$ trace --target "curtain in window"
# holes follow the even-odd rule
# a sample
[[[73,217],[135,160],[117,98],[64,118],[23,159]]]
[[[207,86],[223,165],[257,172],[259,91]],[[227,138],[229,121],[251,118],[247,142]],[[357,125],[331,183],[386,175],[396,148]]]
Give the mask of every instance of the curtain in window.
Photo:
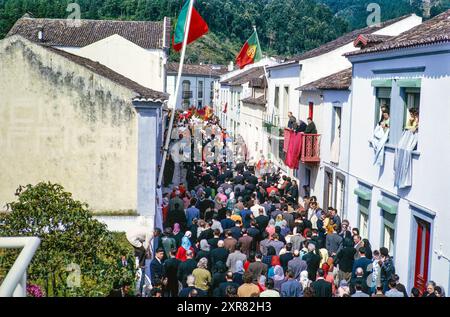
[[[380,125],[376,125],[378,126],[375,128],[373,137],[371,141],[370,141],[373,147],[374,151],[374,164],[378,166],[383,166],[384,164],[384,150],[385,144],[386,144],[389,137],[389,129],[384,130]]]
[[[398,187],[399,189],[409,187],[412,185],[412,153],[417,144],[418,140],[418,134],[408,130],[405,130],[403,134],[396,149],[394,164],[394,169],[395,175],[394,182],[394,186]]]

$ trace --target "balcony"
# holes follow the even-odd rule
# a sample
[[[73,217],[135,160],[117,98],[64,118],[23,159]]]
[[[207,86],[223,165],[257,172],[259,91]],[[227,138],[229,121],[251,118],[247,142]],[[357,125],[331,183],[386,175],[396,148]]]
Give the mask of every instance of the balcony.
[[[191,99],[193,96],[193,92],[191,91],[183,91],[182,94],[182,99]]]
[[[302,145],[300,159],[303,164],[315,164],[320,163],[320,140],[321,134],[302,134]]]

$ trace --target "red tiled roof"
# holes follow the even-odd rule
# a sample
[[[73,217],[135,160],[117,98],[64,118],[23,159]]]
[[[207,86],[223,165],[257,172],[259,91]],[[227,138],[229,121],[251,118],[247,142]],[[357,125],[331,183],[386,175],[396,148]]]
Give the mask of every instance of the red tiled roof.
[[[60,19],[52,19],[32,18],[24,16],[18,20],[11,29],[7,36],[20,35],[31,41],[51,46],[83,47],[91,44],[115,34],[121,36],[139,46],[146,49],[162,49],[164,44],[163,40],[164,30],[165,28],[166,46],[170,46],[170,39],[171,25],[170,18],[167,18],[165,27],[163,21],[158,22],[146,21],[124,21],[102,20],[86,20],[82,19],[79,26],[73,25],[74,20]],[[43,33],[43,41],[38,40],[38,33],[41,29]]]
[[[206,76],[219,77],[227,72],[227,67],[222,65],[215,65],[207,64],[203,65],[193,64],[184,64],[183,69],[183,75]],[[178,74],[179,63],[168,63],[167,70],[168,74]]]
[[[347,69],[339,72],[323,78],[317,80],[308,84],[301,86],[295,90],[306,91],[329,90],[346,90],[350,87],[352,79],[352,67]]]

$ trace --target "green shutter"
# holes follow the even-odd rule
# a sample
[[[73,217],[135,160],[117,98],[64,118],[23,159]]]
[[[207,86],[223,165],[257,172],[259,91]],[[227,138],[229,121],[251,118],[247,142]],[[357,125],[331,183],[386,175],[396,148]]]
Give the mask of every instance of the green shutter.
[[[387,79],[385,80],[372,80],[372,87],[392,87],[392,79]]]
[[[391,97],[391,88],[382,87],[378,87],[377,89],[376,87],[376,94],[377,98],[390,99]]]
[[[370,211],[370,200],[366,200],[359,197],[358,196],[358,201],[359,211],[367,215],[369,215]]]
[[[421,79],[404,79],[400,80],[397,80],[397,84],[399,87],[406,88],[420,88],[421,86]]]
[[[391,203],[384,200],[379,200],[376,205],[388,213],[395,216],[397,213],[397,206]]]
[[[354,191],[355,194],[362,199],[368,201],[370,201],[371,197],[371,191],[367,190],[368,189],[364,189],[360,187],[358,189],[357,187]]]

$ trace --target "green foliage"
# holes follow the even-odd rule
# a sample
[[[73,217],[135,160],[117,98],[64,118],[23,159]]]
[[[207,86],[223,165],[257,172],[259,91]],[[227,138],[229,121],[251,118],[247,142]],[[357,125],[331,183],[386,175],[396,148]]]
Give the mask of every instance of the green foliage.
[[[62,186],[49,183],[40,183],[34,186],[19,187],[16,193],[18,197],[17,201],[7,204],[9,213],[2,215],[0,231],[0,236],[37,236],[41,238],[41,244],[33,259],[28,272],[28,278],[30,282],[40,285],[48,296],[107,296],[113,287],[125,279],[132,280],[134,272],[120,269],[118,263],[122,254],[128,257],[132,255],[132,248],[125,242],[123,237],[108,231],[105,225],[93,219],[87,205],[73,199],[71,193],[65,192]],[[79,265],[81,270],[81,287],[70,288],[67,283],[67,279],[70,273],[68,266],[73,263]],[[17,256],[17,250],[9,252],[1,258],[0,267],[9,267]]]
[[[196,0],[196,7],[210,27],[209,37],[189,47],[187,53],[189,62],[207,62],[224,64],[234,59],[240,48],[252,32],[252,25],[257,26],[262,48],[265,54],[292,56],[314,48],[341,35],[350,30],[366,26],[367,16],[371,13],[366,10],[368,4],[374,0],[203,0]],[[182,7],[183,0],[76,0],[81,8],[82,19],[158,20],[162,20],[165,15],[175,20]],[[28,11],[36,17],[65,18],[70,14],[66,11],[67,4],[75,0],[0,0],[0,38],[4,37],[17,19]],[[421,0],[376,0],[381,8],[381,17],[382,21],[401,16],[412,12],[421,13]],[[433,16],[450,7],[450,0],[433,1],[436,5],[431,12]],[[172,52],[173,61],[179,59],[179,55]]]

